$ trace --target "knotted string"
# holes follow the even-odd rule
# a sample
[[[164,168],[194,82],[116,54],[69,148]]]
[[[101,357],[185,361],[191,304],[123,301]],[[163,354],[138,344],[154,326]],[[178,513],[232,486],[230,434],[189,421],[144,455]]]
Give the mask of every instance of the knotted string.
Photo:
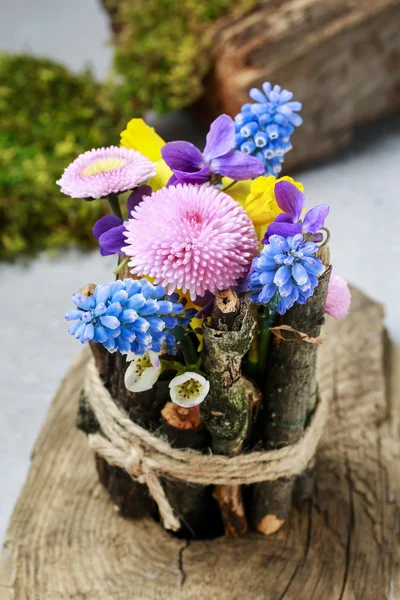
[[[303,436],[297,443],[274,450],[250,452],[231,457],[220,455],[205,455],[190,449],[184,450],[172,448],[166,440],[153,434],[132,421],[124,411],[117,407],[110,394],[103,384],[93,359],[88,363],[85,381],[85,391],[90,405],[100,425],[101,433],[88,435],[90,447],[110,464],[122,468],[136,481],[146,484],[151,495],[157,504],[165,528],[176,531],[180,528],[180,522],[169,503],[159,479],[160,475],[204,485],[241,485],[294,476],[305,470],[316,451],[327,416],[327,403],[325,397],[320,394],[313,414]]]

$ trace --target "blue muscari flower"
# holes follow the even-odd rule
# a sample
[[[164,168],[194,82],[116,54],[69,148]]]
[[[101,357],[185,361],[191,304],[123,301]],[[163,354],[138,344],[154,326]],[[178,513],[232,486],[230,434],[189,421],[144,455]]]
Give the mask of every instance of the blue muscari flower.
[[[250,279],[249,288],[254,292],[250,298],[253,303],[267,304],[274,298],[277,302],[277,312],[282,315],[296,303],[305,304],[313,294],[315,289],[318,285],[318,276],[323,273],[324,267],[320,259],[314,257],[318,247],[313,241],[305,242],[301,234],[286,238],[278,235],[272,235],[269,239],[269,243],[263,247],[259,257],[254,259]]]
[[[265,167],[265,174],[277,176],[281,171],[285,153],[291,149],[290,137],[295,127],[301,125],[302,119],[297,113],[302,107],[300,102],[292,101],[293,94],[277,85],[273,86],[267,81],[263,86],[263,92],[255,88],[251,89],[249,95],[256,103],[248,103],[243,105],[241,111],[235,118],[235,149],[254,156],[262,161]]]
[[[136,280],[125,279],[115,281],[114,283],[97,286],[92,297],[87,297],[80,293],[74,294],[72,298],[77,309],[68,311],[65,317],[66,321],[76,321],[69,328],[69,333],[84,344],[90,341],[101,343],[110,352],[120,351],[123,355],[129,352],[140,355],[150,350],[159,353],[166,342],[168,353],[176,354],[176,339],[169,331],[175,327],[188,325],[194,314],[195,310],[185,310],[177,294],[168,297],[164,286],[155,286],[145,279]]]

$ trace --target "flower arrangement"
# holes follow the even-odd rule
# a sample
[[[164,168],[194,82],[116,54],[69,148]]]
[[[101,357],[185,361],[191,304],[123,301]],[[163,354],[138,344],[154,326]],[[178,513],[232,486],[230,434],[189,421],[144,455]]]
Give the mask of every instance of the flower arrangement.
[[[127,409],[131,418],[169,440],[172,446],[194,448],[200,451],[232,455],[254,448],[278,448],[299,440],[318,399],[315,366],[317,348],[321,340],[320,330],[325,310],[335,318],[345,318],[350,304],[350,293],[344,280],[331,269],[328,246],[330,234],[325,225],[330,207],[323,204],[307,211],[303,185],[289,177],[278,177],[295,128],[301,125],[301,103],[292,100],[293,93],[265,82],[261,90],[250,90],[251,103],[245,104],[235,119],[223,114],[211,124],[203,152],[187,141],[164,142],[142,119],[132,119],[121,135],[121,146],[88,150],[69,165],[58,182],[62,192],[74,198],[107,200],[112,211],[94,224],[93,231],[102,255],[117,255],[116,281],[87,288],[72,295],[75,308],[66,313],[70,333],[83,344],[90,343],[101,376],[119,404]],[[283,487],[280,480],[255,485],[248,520],[264,534],[276,530],[286,517],[295,482]],[[178,514],[185,515],[186,528],[196,533],[202,528],[200,512],[193,508],[205,492],[201,490],[182,505],[182,495],[168,492]],[[237,511],[245,509],[240,486],[228,493],[235,498],[223,512],[226,531],[235,530]],[[214,496],[221,499],[221,489]]]

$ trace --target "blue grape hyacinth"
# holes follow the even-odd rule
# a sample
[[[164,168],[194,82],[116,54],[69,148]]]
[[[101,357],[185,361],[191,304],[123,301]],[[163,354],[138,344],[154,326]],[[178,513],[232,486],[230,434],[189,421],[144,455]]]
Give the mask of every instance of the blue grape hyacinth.
[[[243,105],[241,111],[235,118],[236,133],[235,138],[235,149],[254,156],[263,162],[265,169],[265,174],[277,176],[281,171],[285,153],[292,148],[290,139],[295,127],[302,124],[302,118],[297,113],[303,107],[300,102],[292,101],[293,94],[277,85],[273,86],[267,81],[263,86],[263,92],[255,88],[251,89],[249,95],[256,103],[248,103]]]
[[[321,260],[315,257],[318,246],[313,242],[305,242],[301,233],[287,239],[278,235],[272,235],[269,239],[269,243],[263,247],[259,257],[254,259],[250,279],[249,288],[254,292],[250,298],[252,302],[260,304],[267,304],[274,298],[277,302],[277,313],[283,314],[292,307],[294,303],[305,304],[313,294],[318,284],[318,276],[322,274],[325,268]]]
[[[195,310],[185,310],[183,304],[178,301],[179,295],[167,296],[164,286],[154,286],[145,279],[136,280],[124,279],[96,287],[92,296],[87,297],[80,293],[73,294],[72,300],[78,309],[68,311],[64,318],[68,321],[77,321],[68,328],[69,333],[84,344],[92,341],[100,343],[111,353],[118,350],[124,354],[131,352],[137,355],[142,355],[149,350],[160,352],[165,342],[168,353],[176,353],[176,340],[171,330],[178,326],[187,326],[194,315]]]

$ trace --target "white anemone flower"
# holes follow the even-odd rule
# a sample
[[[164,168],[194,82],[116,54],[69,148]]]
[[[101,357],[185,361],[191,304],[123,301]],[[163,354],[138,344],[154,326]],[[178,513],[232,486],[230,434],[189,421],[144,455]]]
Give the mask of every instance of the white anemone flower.
[[[132,392],[142,392],[151,389],[158,379],[161,371],[161,363],[158,354],[152,351],[149,351],[142,355],[136,355],[130,352],[127,356],[127,361],[131,361],[126,371],[124,381],[127,389]]]
[[[204,400],[208,393],[210,388],[210,384],[209,381],[197,373],[188,371],[181,375],[176,376],[169,384],[171,400],[176,404],[184,408],[189,408],[199,405]]]

